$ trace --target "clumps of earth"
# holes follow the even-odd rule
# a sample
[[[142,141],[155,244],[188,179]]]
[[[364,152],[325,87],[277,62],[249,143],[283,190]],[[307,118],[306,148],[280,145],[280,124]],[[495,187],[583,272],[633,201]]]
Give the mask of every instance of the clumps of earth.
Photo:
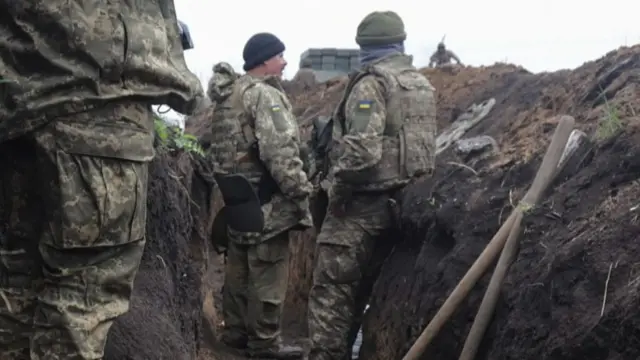
[[[578,360],[623,360],[640,358],[640,209],[640,46],[620,48],[573,70],[534,74],[518,66],[503,64],[480,67],[456,67],[422,70],[437,90],[440,149],[434,178],[406,188],[401,207],[402,230],[381,241],[392,247],[374,287],[363,326],[360,359],[373,360],[401,359],[524,195],[531,184],[561,115],[571,115],[584,139],[579,151],[547,190],[539,203],[524,216],[517,257],[507,273],[494,315],[480,345],[476,360],[547,359]],[[210,234],[213,217],[222,204],[211,179],[211,167],[196,153],[158,145],[158,155],[151,165],[147,248],[138,274],[130,312],[114,324],[107,346],[106,360],[244,359],[221,350],[215,338],[221,325],[220,298],[224,261],[211,247]],[[305,313],[311,278],[315,233],[309,232],[294,234],[290,267],[292,276],[287,299],[284,336],[300,342],[306,334]],[[427,348],[422,359],[454,360],[458,358],[491,276],[490,268]],[[330,115],[345,88],[346,78],[319,84],[304,93],[289,93],[306,139],[315,116]],[[188,119],[186,131],[200,137],[206,133],[211,107]]]

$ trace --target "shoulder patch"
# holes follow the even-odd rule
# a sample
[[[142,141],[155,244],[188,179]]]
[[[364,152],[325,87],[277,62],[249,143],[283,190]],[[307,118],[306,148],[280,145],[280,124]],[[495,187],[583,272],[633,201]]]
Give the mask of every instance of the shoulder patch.
[[[373,102],[372,100],[360,100],[358,103],[358,108],[362,110],[366,110],[371,109]]]
[[[289,115],[285,109],[279,104],[274,104],[269,107],[270,112],[270,116],[272,120],[276,130],[279,132],[286,132],[290,127],[290,123],[288,119]]]
[[[361,133],[366,131],[374,109],[375,104],[373,100],[364,99],[366,100],[359,100],[355,103],[356,106],[352,113],[347,115],[348,119],[347,123],[348,123],[347,127],[349,132]]]

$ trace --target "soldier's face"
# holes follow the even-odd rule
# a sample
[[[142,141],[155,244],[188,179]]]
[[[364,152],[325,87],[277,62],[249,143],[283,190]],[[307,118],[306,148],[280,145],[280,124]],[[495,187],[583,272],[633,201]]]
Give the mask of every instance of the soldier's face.
[[[265,66],[267,74],[270,75],[282,77],[284,69],[287,65],[287,63],[283,56],[282,52],[281,54],[275,56],[265,62]]]

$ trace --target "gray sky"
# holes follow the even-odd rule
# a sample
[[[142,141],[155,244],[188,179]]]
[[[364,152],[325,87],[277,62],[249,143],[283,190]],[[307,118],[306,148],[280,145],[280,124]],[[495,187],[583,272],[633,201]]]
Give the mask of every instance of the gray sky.
[[[358,23],[367,13],[377,10],[394,10],[403,18],[408,36],[405,46],[408,53],[413,54],[417,66],[425,66],[440,39],[446,34],[446,44],[468,65],[489,65],[499,61],[515,63],[535,72],[578,67],[584,62],[595,59],[620,46],[640,43],[640,29],[638,25],[640,2],[633,0],[613,0],[588,2],[575,0],[542,0],[532,1],[494,0],[469,0],[420,2],[407,0],[340,0],[295,1],[291,0],[238,1],[175,0],[179,20],[188,23],[196,48],[186,52],[185,57],[190,68],[205,85],[211,75],[212,64],[225,60],[242,71],[242,49],[250,36],[258,32],[273,32],[286,44],[285,57],[289,63],[284,75],[290,79],[296,72],[300,54],[310,47],[338,47],[355,48],[355,33]]]

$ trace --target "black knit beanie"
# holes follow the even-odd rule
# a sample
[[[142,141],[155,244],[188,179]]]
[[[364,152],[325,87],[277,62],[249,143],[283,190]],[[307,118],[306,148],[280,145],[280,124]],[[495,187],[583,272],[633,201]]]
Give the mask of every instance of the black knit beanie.
[[[245,62],[243,67],[244,71],[248,71],[262,64],[271,58],[285,51],[285,45],[281,40],[271,33],[259,33],[252,36],[247,42],[243,51],[243,58]]]

